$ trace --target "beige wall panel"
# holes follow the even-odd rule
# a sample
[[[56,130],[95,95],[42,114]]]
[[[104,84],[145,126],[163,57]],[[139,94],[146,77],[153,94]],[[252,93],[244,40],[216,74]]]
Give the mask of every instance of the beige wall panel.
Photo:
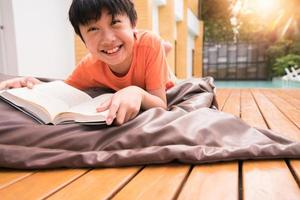
[[[75,39],[75,52],[76,64],[78,64],[81,59],[86,55],[88,54],[88,50],[86,49],[85,45],[82,41],[79,36],[76,36]]]
[[[167,56],[168,63],[171,69],[175,72],[175,36],[176,26],[174,8],[174,0],[167,0],[167,4],[159,8],[159,29],[160,35],[164,40],[168,41],[172,44],[173,48],[169,53]]]
[[[152,30],[152,4],[151,0],[135,0],[134,2],[138,17],[137,26],[138,29],[141,29]]]
[[[177,23],[177,29],[176,48],[176,52],[175,57],[176,55],[175,61],[176,59],[176,64],[175,69],[176,75],[179,79],[183,79],[186,78],[187,74],[187,41],[188,35],[187,18],[187,14],[188,2],[186,1],[184,1],[183,10],[183,20],[178,22]]]
[[[198,17],[198,7],[199,9],[198,4],[201,2],[198,0],[188,0],[188,3],[189,7],[196,17],[197,15]],[[183,0],[185,1],[187,0]]]
[[[203,23],[204,22],[200,21],[199,31],[199,35],[195,40],[195,45],[194,58],[193,75],[196,77],[202,77],[203,75]]]

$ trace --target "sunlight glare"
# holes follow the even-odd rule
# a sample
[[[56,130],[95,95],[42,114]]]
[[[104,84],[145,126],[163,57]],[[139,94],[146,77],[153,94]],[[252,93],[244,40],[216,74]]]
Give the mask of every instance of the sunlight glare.
[[[246,6],[245,10],[250,10],[258,15],[259,15],[262,17],[267,17],[277,12],[280,8],[280,4],[279,0],[246,0],[245,3],[246,1],[245,8]]]
[[[279,12],[279,14],[275,19],[272,24],[271,29],[272,30],[274,30],[278,25],[282,19],[285,13],[285,12],[282,8]]]
[[[275,0],[258,0],[257,3],[258,10],[264,11],[268,11],[272,10],[276,7],[275,4]]]
[[[288,29],[292,23],[293,21],[293,17],[290,17],[286,23],[283,29],[280,37],[282,37],[280,38],[285,37],[283,36],[287,33]]]

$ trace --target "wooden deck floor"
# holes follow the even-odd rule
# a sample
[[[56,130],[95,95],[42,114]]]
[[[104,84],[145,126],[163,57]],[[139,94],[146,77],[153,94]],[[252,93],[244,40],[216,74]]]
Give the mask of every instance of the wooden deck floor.
[[[60,199],[64,200],[71,199],[85,200],[102,199],[121,199],[128,200],[137,199],[150,200],[184,199],[188,200],[197,199],[206,200],[210,199],[215,200],[255,199],[260,200],[272,199],[277,200],[300,200],[300,160],[269,160],[267,161],[258,161],[232,162],[191,166],[187,165],[167,165],[120,168],[92,169],[87,170],[79,169],[62,170],[24,171],[0,170],[0,199],[4,200],[9,199]],[[300,90],[244,89],[218,89],[217,94],[218,101],[222,110],[240,117],[253,126],[272,129],[278,132],[285,133],[287,137],[300,141]]]

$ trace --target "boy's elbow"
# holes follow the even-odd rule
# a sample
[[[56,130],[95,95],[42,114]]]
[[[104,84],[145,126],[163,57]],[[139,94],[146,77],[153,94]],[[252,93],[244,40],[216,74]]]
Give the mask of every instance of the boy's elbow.
[[[171,43],[168,41],[163,41],[163,45],[166,55],[171,51],[173,47]]]
[[[164,109],[165,110],[167,110],[168,106],[167,107],[167,102],[164,98],[164,101],[163,98],[160,106],[160,107]]]
[[[163,107],[166,111],[168,108],[167,102],[164,102],[164,107]]]

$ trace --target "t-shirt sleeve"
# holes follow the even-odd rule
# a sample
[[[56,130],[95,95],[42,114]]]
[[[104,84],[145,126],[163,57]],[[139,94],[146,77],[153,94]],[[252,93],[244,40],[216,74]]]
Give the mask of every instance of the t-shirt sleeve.
[[[145,79],[146,86],[146,90],[148,91],[152,90],[163,89],[165,90],[166,84],[168,80],[167,71],[168,73],[168,67],[165,53],[164,48],[160,39],[154,39],[152,47],[149,48],[146,57],[146,81]]]
[[[90,54],[82,59],[76,67],[74,71],[69,76],[65,81],[65,83],[82,90],[89,88],[92,83],[92,81],[89,75],[89,70],[87,69],[90,61]]]

